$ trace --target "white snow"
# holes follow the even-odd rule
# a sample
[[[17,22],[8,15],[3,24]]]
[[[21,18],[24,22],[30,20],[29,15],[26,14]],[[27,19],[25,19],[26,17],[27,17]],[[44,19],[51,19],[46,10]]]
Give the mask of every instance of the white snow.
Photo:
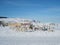
[[[42,31],[29,32],[18,32],[11,29],[9,28],[11,27],[0,27],[0,36],[10,36],[21,37],[21,36],[26,37],[27,36],[28,37],[32,37],[32,36],[36,37],[34,36],[39,37],[49,37],[60,36],[60,30],[54,30],[54,32]]]
[[[54,32],[42,31],[28,32],[18,32],[14,31],[11,29],[9,28],[11,27],[0,27],[0,45],[60,45],[60,30],[55,30]]]

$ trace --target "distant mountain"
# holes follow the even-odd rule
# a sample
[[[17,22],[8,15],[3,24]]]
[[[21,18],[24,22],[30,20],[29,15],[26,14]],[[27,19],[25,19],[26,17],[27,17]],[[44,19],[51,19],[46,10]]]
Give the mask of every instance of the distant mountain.
[[[9,17],[4,17],[0,16],[0,18],[7,18]]]

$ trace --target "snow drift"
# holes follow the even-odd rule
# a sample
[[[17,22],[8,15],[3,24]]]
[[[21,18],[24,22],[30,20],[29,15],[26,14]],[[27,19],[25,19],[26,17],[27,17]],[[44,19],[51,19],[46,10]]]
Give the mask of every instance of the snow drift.
[[[42,31],[29,32],[18,32],[14,31],[11,29],[9,28],[11,27],[0,27],[0,36],[9,36],[22,37],[27,37],[25,36],[29,37],[33,37],[31,36],[36,37],[52,37],[57,36],[55,37],[60,36],[60,30],[54,30],[54,32]]]

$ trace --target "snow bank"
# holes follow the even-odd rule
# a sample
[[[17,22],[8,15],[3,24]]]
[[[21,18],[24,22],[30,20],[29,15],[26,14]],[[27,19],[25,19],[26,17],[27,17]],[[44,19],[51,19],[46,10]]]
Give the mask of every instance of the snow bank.
[[[21,37],[55,37],[59,36],[60,38],[60,30],[55,30],[54,32],[42,31],[29,32],[18,32],[14,31],[11,29],[9,28],[11,27],[0,27],[0,36],[8,36]]]
[[[28,32],[16,32],[11,29],[9,28],[11,27],[0,27],[0,45],[60,45],[60,31],[58,30],[53,31],[55,32],[42,31]]]

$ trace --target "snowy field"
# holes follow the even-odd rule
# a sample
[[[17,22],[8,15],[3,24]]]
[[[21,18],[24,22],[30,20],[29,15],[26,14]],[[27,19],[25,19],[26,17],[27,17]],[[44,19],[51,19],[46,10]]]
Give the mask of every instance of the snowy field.
[[[6,28],[0,27],[0,45],[60,45],[60,30],[55,30],[54,32],[42,31],[28,32],[17,32],[13,31],[10,29],[8,28],[10,27],[4,27]]]
[[[20,38],[16,37],[0,37],[0,45],[60,45],[60,37],[29,37],[31,38],[27,37],[18,37]]]

